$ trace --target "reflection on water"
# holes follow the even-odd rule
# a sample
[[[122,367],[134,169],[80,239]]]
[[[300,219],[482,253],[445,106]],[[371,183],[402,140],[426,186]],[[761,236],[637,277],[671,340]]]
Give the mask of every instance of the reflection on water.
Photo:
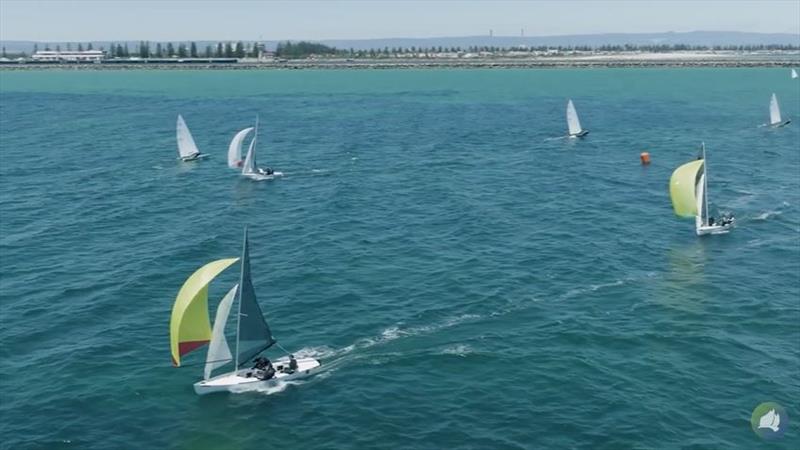
[[[699,312],[705,300],[706,279],[704,270],[708,260],[707,247],[708,243],[706,239],[698,239],[694,242],[684,246],[670,249],[667,254],[667,269],[656,288],[653,299],[658,304],[671,308]]]

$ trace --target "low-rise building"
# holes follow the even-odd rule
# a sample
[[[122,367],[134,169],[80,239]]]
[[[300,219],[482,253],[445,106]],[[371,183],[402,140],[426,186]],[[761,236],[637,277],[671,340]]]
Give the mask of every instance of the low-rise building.
[[[55,51],[45,50],[36,52],[32,55],[32,59],[36,61],[49,61],[53,62],[66,61],[71,61],[75,62],[80,61],[98,61],[104,59],[105,56],[103,51],[98,50],[78,51]]]

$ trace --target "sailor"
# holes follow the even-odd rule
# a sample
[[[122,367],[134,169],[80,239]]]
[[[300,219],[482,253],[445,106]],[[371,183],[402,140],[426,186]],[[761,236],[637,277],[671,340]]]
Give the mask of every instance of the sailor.
[[[255,363],[254,368],[254,369],[263,370],[267,368],[272,363],[265,357],[259,357],[254,360]]]
[[[715,220],[714,217],[709,217],[709,226],[713,226],[715,224]]]
[[[264,380],[270,379],[274,376],[275,372],[271,362],[268,358],[264,357],[260,357],[255,359],[255,364],[254,369],[256,369],[256,375],[259,379]]]
[[[290,372],[294,372],[298,368],[298,364],[293,354],[289,354],[289,368]]]
[[[260,168],[258,168],[257,171],[262,175],[273,175],[274,173],[274,171],[270,168],[265,169],[267,170]]]
[[[721,224],[724,226],[731,224],[733,221],[733,217],[729,214],[724,214],[721,219]]]

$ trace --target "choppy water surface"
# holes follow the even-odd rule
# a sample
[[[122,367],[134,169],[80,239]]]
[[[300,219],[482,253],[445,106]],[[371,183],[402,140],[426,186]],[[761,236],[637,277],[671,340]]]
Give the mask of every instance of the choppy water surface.
[[[777,401],[792,415],[792,425],[778,448],[797,448],[800,431],[800,84],[789,79],[788,69],[621,69],[605,70],[202,72],[0,72],[0,359],[0,432],[3,448],[205,448],[250,449],[273,448],[757,448],[763,444],[749,428],[750,411],[762,401]],[[325,371],[311,379],[263,391],[197,398],[190,385],[202,376],[202,367],[171,368],[167,326],[174,297],[185,278],[205,261],[239,255],[242,225],[250,224],[254,278],[259,300],[278,339],[286,347],[322,359]],[[694,157],[701,140],[707,144],[712,208],[735,211],[739,227],[730,235],[698,239],[691,221],[674,218],[666,193],[671,170]],[[261,118],[260,159],[287,174],[277,182],[252,183],[225,167],[226,146],[236,131],[250,125],[257,113]],[[214,157],[192,165],[175,161],[175,116],[183,113],[199,147]],[[570,96],[590,134],[584,141],[550,140],[565,133],[564,106]],[[772,91],[793,123],[780,130],[763,128]],[[212,286],[212,309],[237,277],[233,269]],[[649,150],[654,164],[642,168],[637,155]],[[199,364],[205,356],[200,351],[187,361]]]

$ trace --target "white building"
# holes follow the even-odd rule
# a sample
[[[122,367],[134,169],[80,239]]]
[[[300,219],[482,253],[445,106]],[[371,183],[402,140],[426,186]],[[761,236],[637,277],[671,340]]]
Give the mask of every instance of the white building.
[[[32,58],[37,61],[51,61],[55,62],[62,61],[98,61],[104,58],[104,52],[99,50],[77,51],[52,51],[47,50],[43,51],[38,51],[33,54]]]

